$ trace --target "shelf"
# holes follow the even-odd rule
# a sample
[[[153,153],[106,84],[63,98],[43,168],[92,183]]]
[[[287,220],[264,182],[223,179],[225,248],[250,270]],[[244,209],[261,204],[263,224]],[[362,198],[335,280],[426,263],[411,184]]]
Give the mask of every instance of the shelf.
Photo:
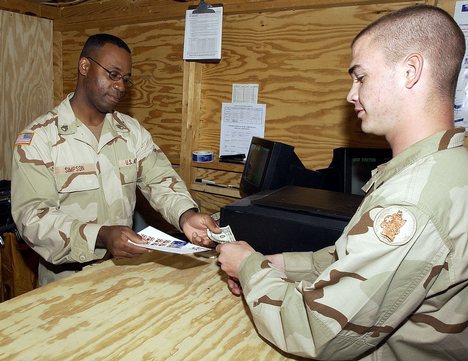
[[[236,198],[241,198],[238,188],[233,188],[220,186],[216,186],[207,184],[196,183],[192,183],[191,186],[191,190],[196,191],[224,196],[226,196]]]
[[[242,173],[244,168],[244,164],[231,163],[225,162],[214,161],[210,162],[196,162],[192,161],[192,167],[203,168],[217,170],[234,172],[238,173]]]

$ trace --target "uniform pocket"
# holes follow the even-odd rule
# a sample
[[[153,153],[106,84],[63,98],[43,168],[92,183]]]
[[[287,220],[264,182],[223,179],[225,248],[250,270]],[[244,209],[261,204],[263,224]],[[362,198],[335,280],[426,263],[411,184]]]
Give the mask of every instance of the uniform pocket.
[[[131,164],[133,165],[129,165],[122,167],[119,168],[120,175],[120,179],[122,184],[127,184],[136,183],[137,179],[137,168],[136,164]]]
[[[98,178],[96,174],[96,170],[79,171],[79,166],[74,166],[73,168],[77,168],[78,171],[72,171],[62,172],[61,168],[68,168],[66,167],[61,167],[60,169],[56,169],[56,173],[54,175],[57,189],[59,193],[67,193],[85,191],[98,189],[100,185]],[[72,167],[67,167],[71,169]]]

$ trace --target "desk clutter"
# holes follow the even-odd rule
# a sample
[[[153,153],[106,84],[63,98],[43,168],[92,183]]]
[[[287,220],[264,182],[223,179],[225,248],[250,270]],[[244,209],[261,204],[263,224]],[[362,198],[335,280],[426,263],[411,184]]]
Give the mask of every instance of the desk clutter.
[[[10,181],[2,180],[0,182],[0,302],[8,300],[32,290],[36,287],[37,281],[37,268],[39,259],[36,253],[30,249],[28,245],[22,240],[17,231],[11,215]]]
[[[35,289],[37,286],[37,271],[39,258],[35,252],[23,241],[18,239],[15,233],[11,232],[7,232],[2,235],[4,241],[4,245],[0,247],[0,274],[1,278],[0,283],[0,302],[6,301]]]

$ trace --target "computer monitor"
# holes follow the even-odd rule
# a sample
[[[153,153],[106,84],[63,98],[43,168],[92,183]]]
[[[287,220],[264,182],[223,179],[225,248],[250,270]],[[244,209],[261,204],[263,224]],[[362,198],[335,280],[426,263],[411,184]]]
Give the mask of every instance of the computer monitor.
[[[392,153],[391,149],[383,148],[363,148],[341,147],[333,150],[333,158],[328,168],[319,170],[325,177],[324,188],[329,190],[360,195],[366,194],[361,189],[371,177],[371,172],[379,165],[388,161],[392,158]]]
[[[249,149],[240,183],[240,192],[242,196],[248,196],[266,190],[273,190],[288,185],[294,185],[308,187],[321,187],[323,183],[323,176],[318,172],[306,169],[294,151],[294,147],[290,145],[276,141],[269,140],[253,136]]]

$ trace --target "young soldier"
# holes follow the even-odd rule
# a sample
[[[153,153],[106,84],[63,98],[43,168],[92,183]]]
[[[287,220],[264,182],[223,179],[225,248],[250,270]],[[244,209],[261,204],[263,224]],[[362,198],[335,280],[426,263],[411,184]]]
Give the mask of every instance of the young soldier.
[[[351,64],[349,70],[353,83],[347,99],[352,104],[365,132],[384,136],[392,148],[393,158],[384,167],[379,167],[365,188],[367,195],[335,246],[313,253],[288,253],[264,257],[243,241],[217,246],[221,268],[230,276],[229,285],[234,294],[243,294],[252,314],[259,333],[284,351],[321,360],[459,360],[466,359],[468,314],[468,151],[463,147],[464,129],[454,128],[453,105],[455,86],[465,50],[464,35],[450,15],[439,8],[421,5],[403,9],[387,15],[362,30],[353,41]]]

